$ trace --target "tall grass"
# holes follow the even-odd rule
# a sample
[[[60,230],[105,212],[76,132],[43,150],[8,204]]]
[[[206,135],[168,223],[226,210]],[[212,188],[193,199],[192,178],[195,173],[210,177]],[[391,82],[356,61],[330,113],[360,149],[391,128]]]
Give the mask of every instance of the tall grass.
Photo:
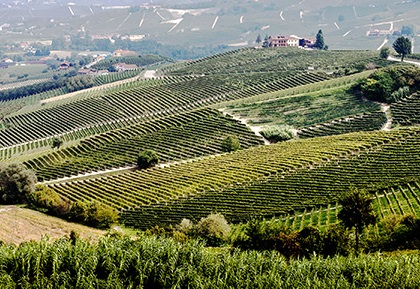
[[[379,254],[356,257],[337,257],[325,259],[315,256],[309,259],[295,260],[287,260],[276,252],[263,252],[205,248],[202,244],[196,241],[181,244],[171,239],[141,236],[137,240],[115,237],[105,237],[95,244],[80,240],[73,242],[67,238],[52,242],[47,239],[37,242],[24,243],[19,246],[0,246],[0,288],[187,288],[418,288],[420,284],[420,255],[416,253],[409,255],[383,256]]]

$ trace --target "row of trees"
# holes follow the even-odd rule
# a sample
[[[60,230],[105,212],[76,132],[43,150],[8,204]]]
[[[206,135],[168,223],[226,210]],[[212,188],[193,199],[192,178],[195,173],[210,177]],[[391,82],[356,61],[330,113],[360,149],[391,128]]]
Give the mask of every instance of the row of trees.
[[[379,221],[372,206],[373,198],[364,190],[351,190],[339,199],[340,208],[338,215],[339,223],[322,230],[314,227],[306,227],[299,231],[295,231],[276,222],[253,217],[246,223],[232,228],[223,215],[216,213],[211,214],[195,223],[188,219],[183,219],[177,226],[164,229],[155,226],[147,233],[174,238],[179,241],[184,242],[189,239],[201,239],[209,246],[219,246],[226,244],[245,250],[276,250],[286,257],[295,258],[309,257],[315,254],[326,257],[330,256],[355,254],[357,256],[362,250],[366,252],[381,251],[390,251],[402,249],[420,249],[420,237],[418,233],[420,226],[420,220],[411,215],[398,216],[390,216]],[[365,228],[377,224],[378,234],[364,234]]]
[[[90,226],[103,229],[108,228],[118,220],[118,213],[113,209],[103,205],[98,202],[84,201],[73,202],[60,196],[52,190],[42,185],[36,185],[37,181],[36,175],[32,171],[27,169],[22,163],[12,163],[7,165],[0,164],[0,204],[25,204],[30,208],[58,217]]]
[[[5,101],[17,99],[51,90],[61,88],[66,88],[68,92],[76,91],[94,86],[93,85],[93,79],[89,76],[75,76],[73,73],[68,76],[60,76],[56,75],[48,81],[16,88],[12,89],[4,90],[0,91],[0,101]]]

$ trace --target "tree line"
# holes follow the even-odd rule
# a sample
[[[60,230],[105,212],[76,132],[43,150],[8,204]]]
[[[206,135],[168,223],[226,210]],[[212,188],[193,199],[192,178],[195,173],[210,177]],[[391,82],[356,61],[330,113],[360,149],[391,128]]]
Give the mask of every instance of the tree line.
[[[12,89],[0,91],[0,101],[7,101],[21,98],[32,95],[41,93],[55,89],[64,88],[67,92],[71,92],[91,87],[94,85],[92,77],[88,76],[77,76],[71,73],[71,77],[55,75],[53,78],[45,82],[29,85]]]

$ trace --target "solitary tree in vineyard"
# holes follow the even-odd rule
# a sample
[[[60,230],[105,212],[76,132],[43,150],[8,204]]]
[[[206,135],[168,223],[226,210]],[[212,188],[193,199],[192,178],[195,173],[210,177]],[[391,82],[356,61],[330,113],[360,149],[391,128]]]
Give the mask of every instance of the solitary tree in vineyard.
[[[393,44],[393,47],[397,53],[401,55],[401,61],[403,61],[405,56],[409,54],[411,54],[411,49],[412,45],[410,40],[407,38],[402,36],[398,38],[397,39]]]
[[[357,190],[353,190],[343,196],[339,201],[339,203],[342,207],[341,211],[338,214],[338,219],[342,222],[345,227],[350,229],[354,227],[355,229],[355,236],[356,240],[355,249],[356,255],[358,255],[359,249],[359,238],[362,232],[365,227],[376,222],[376,217],[372,205],[372,200],[366,192]]]

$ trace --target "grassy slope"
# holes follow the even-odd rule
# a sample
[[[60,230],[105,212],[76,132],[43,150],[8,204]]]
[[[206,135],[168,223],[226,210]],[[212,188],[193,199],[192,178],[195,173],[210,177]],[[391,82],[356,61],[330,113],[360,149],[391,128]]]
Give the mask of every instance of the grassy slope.
[[[0,240],[7,243],[19,244],[25,241],[38,240],[42,239],[43,236],[47,235],[53,239],[69,236],[70,232],[74,231],[80,234],[80,237],[87,239],[96,239],[101,236],[106,232],[77,224],[67,222],[61,219],[45,215],[45,214],[28,209],[16,206],[0,206],[0,215],[1,221]]]

